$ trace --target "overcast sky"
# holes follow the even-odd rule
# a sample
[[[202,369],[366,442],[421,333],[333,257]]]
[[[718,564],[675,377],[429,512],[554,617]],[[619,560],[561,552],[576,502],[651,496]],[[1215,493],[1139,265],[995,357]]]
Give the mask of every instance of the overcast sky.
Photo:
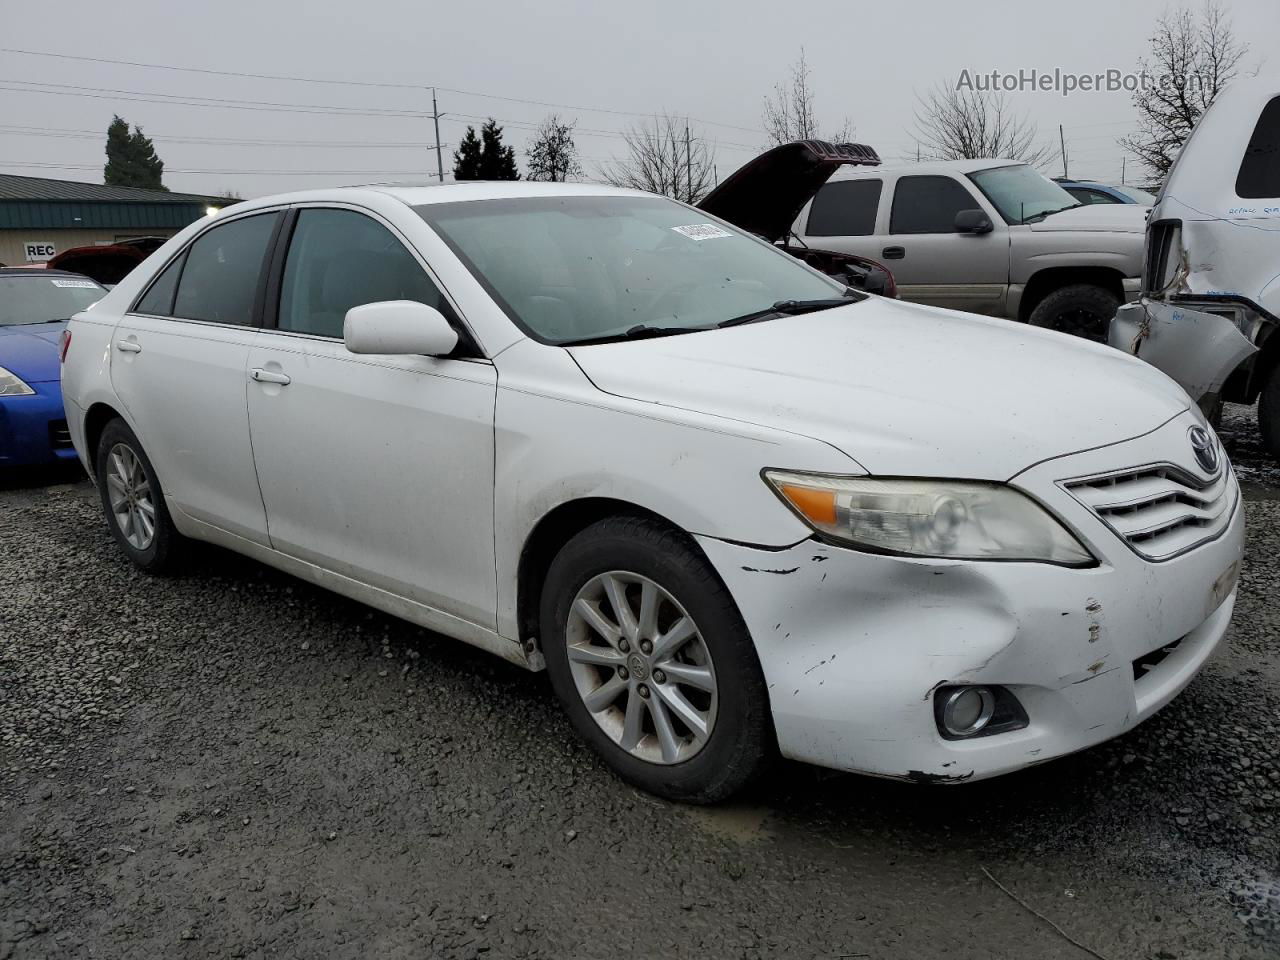
[[[0,172],[100,182],[106,126],[116,112],[154,138],[170,189],[207,193],[229,191],[248,197],[304,187],[375,181],[417,181],[436,172],[432,122],[430,92],[414,86],[438,86],[445,169],[466,126],[491,115],[503,123],[521,164],[529,128],[554,109],[520,100],[562,105],[556,112],[578,122],[577,142],[589,175],[623,149],[617,132],[654,110],[692,116],[694,131],[715,143],[721,178],[759,150],[762,102],[805,47],[821,121],[835,127],[848,116],[859,139],[892,161],[915,153],[912,119],[917,93],[969,71],[1063,70],[1081,74],[1134,68],[1166,3],[1147,0],[1074,0],[1070,3],[932,1],[755,3],[744,0],[697,0],[612,3],[595,0],[543,0],[536,4],[423,0],[219,0],[215,3],[142,0],[32,2],[0,0],[0,47],[202,69],[344,81],[350,85],[236,77],[0,52]],[[1027,93],[1010,98],[1054,145],[1063,124],[1073,176],[1119,180],[1123,152],[1114,141],[1136,125],[1128,93]],[[1252,45],[1246,62],[1280,73],[1280,60],[1265,61],[1265,44],[1280,34],[1278,0],[1227,0],[1236,35]],[[210,99],[240,101],[240,107],[209,104]]]

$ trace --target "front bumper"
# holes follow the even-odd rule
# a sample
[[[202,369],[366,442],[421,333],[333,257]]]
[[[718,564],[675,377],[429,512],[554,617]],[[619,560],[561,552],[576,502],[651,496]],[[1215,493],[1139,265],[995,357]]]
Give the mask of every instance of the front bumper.
[[[0,397],[0,467],[48,465],[76,459],[76,453],[72,445],[65,416],[60,381],[49,381],[28,384],[36,392],[32,395]]]
[[[1140,557],[1056,482],[1125,465],[1160,461],[1173,433],[1185,438],[1189,413],[1144,439],[1040,464],[1014,480],[1045,502],[1071,526],[1101,561],[1097,568],[1071,569],[1044,564],[919,560],[872,555],[808,540],[784,550],[761,549],[704,537],[698,541],[736,598],[756,646],[768,688],[779,745],[784,756],[832,768],[925,782],[954,782],[994,776],[1091,746],[1130,729],[1167,704],[1200,670],[1227,631],[1235,599],[1234,577],[1243,551],[1243,511],[1238,498],[1229,524],[1218,538],[1171,560],[1155,564]],[[1031,720],[1024,729],[964,740],[945,740],[937,730],[932,700],[936,687],[953,683],[1003,685],[1015,694]],[[1174,650],[1140,678],[1134,664],[1175,643]]]

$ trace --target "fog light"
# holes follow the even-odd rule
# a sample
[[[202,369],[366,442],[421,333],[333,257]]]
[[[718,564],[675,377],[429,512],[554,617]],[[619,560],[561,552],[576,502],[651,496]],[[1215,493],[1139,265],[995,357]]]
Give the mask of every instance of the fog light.
[[[955,687],[946,693],[942,703],[941,720],[945,732],[953,737],[968,737],[976,735],[984,729],[991,720],[995,711],[995,697],[989,688],[978,686]]]

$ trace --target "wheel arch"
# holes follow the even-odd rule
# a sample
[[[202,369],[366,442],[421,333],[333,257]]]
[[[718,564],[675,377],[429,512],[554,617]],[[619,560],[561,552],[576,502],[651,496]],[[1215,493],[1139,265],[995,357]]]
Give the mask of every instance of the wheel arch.
[[[1102,266],[1061,266],[1044,268],[1031,275],[1026,284],[1019,303],[1018,319],[1025,323],[1037,306],[1051,293],[1066,286],[1077,284],[1088,284],[1100,287],[1113,294],[1123,303],[1125,298],[1123,286],[1124,275],[1119,269]]]
[[[607,497],[585,497],[560,503],[542,516],[529,532],[521,550],[517,568],[517,622],[521,641],[529,653],[534,652],[539,641],[539,609],[548,566],[563,546],[574,536],[594,523],[610,517],[632,517],[652,520],[683,536],[692,548],[705,558],[705,554],[687,531],[666,517],[652,510],[626,500]]]
[[[92,404],[86,412],[84,422],[84,436],[86,459],[88,463],[90,475],[93,475],[96,467],[96,453],[99,440],[104,429],[111,420],[118,418],[128,422],[122,413],[109,403],[99,401]]]

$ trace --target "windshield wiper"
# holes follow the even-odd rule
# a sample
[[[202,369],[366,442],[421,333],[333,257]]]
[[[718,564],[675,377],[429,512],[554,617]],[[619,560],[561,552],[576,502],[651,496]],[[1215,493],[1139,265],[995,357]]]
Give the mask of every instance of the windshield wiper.
[[[1035,214],[1022,220],[1024,224],[1034,222],[1038,222],[1051,215],[1062,212],[1068,209],[1073,209],[1082,205],[1079,202],[1071,205]]]
[[[638,324],[622,332],[565,342],[561,346],[571,346],[586,345],[652,338],[683,334],[708,329],[704,327],[692,326],[688,327],[680,326],[653,326],[646,324]]]
[[[804,300],[781,300],[774,303],[771,307],[728,319],[717,324],[719,328],[730,327],[765,320],[776,316],[795,315],[830,309],[856,302],[851,287],[849,293],[842,297]]]

